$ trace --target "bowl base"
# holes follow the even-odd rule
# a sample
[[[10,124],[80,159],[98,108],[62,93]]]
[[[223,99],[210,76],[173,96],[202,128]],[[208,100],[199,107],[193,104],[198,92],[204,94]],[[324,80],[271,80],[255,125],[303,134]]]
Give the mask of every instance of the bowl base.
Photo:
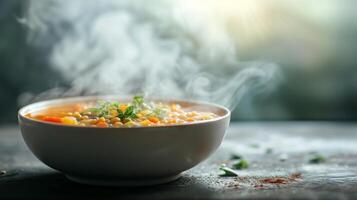
[[[181,174],[177,174],[177,175],[161,177],[149,179],[100,179],[87,177],[83,177],[70,175],[66,175],[66,177],[70,180],[78,183],[91,185],[104,186],[148,186],[162,184],[170,182],[175,180],[179,178]]]

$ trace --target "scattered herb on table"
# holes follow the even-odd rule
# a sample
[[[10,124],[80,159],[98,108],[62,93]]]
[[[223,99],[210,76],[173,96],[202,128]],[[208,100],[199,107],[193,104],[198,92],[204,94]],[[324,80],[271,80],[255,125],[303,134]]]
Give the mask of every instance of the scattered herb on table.
[[[244,160],[240,160],[240,161],[236,163],[233,165],[234,169],[240,169],[238,170],[246,169],[250,166],[249,165],[248,161]]]
[[[326,161],[326,158],[321,155],[315,155],[314,157],[309,160],[309,163],[313,164],[317,164],[322,163]]]
[[[233,153],[232,155],[231,153],[230,159],[233,160],[238,160],[243,158],[241,155]]]
[[[258,181],[262,182],[260,183],[273,184],[286,184],[288,183],[288,179],[283,177],[275,177],[271,178],[264,178]]]
[[[234,177],[238,176],[238,173],[232,169],[228,167],[225,165],[221,165],[219,169],[220,170],[224,172],[223,174],[220,174],[220,176],[225,177]]]

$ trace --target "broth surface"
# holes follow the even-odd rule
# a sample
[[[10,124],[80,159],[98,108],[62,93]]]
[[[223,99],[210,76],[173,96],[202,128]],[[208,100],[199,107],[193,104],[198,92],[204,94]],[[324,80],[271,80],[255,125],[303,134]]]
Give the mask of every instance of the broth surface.
[[[159,126],[190,123],[212,119],[217,117],[218,115],[212,112],[207,112],[199,111],[192,107],[185,105],[181,105],[177,103],[167,103],[155,101],[144,101],[144,98],[140,96],[135,96],[131,102],[121,103],[122,102],[100,100],[96,102],[90,102],[80,103],[58,106],[51,107],[45,110],[35,114],[33,113],[27,114],[26,117],[42,121],[76,126],[99,127],[127,127],[150,126]]]

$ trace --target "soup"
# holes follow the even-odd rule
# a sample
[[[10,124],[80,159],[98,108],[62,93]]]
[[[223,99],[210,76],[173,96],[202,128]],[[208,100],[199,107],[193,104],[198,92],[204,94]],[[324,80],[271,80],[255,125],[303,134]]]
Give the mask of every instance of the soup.
[[[30,118],[46,122],[77,126],[92,127],[133,127],[160,126],[180,124],[185,124],[212,119],[217,117],[218,115],[212,112],[206,112],[194,110],[193,108],[183,106],[177,103],[168,103],[153,101],[145,101],[142,96],[134,96],[131,102],[121,102],[101,100],[94,103],[86,102],[88,103],[66,105],[55,107],[51,107],[44,111],[37,114],[27,114],[26,116]]]

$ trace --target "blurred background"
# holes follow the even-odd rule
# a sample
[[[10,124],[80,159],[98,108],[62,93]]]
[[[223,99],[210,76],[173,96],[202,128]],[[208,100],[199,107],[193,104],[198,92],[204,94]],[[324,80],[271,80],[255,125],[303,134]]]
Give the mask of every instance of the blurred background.
[[[187,94],[188,90],[196,95],[195,82],[207,82],[205,86],[217,85],[224,87],[241,86],[240,80],[247,77],[239,75],[231,77],[231,73],[238,73],[246,68],[256,68],[256,62],[275,67],[262,70],[268,79],[263,83],[272,87],[252,89],[240,96],[234,93],[233,120],[344,120],[355,121],[357,117],[357,27],[356,12],[357,2],[353,0],[317,0],[313,1],[273,0],[261,1],[257,0],[187,1],[81,1],[55,1],[1,0],[0,7],[0,123],[16,123],[17,110],[22,106],[36,100],[50,98],[46,94],[50,91],[58,96],[70,96],[104,92],[132,93],[136,91],[146,91],[153,96],[155,88],[159,87],[163,96],[168,95],[164,88],[179,88],[177,93]],[[228,92],[217,92],[213,89],[205,92],[216,95],[215,100],[231,95]],[[174,69],[182,72],[178,78],[167,74],[175,73]],[[212,74],[203,80],[201,74],[206,72]],[[195,87],[185,85],[185,82],[192,82]],[[220,78],[215,80],[216,73]],[[139,84],[145,82],[145,87]],[[112,85],[117,85],[109,90]]]

